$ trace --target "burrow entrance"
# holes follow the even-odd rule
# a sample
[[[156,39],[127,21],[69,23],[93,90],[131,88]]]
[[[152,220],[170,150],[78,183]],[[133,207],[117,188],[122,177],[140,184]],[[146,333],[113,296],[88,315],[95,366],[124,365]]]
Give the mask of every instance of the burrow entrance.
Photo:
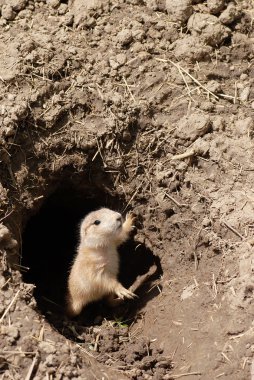
[[[36,299],[38,308],[52,324],[57,323],[59,329],[59,316],[63,317],[64,311],[67,278],[70,267],[73,260],[78,242],[79,223],[86,214],[101,207],[107,207],[122,212],[124,205],[122,199],[96,189],[81,189],[69,183],[63,183],[46,199],[38,212],[28,220],[22,238],[22,266],[27,268],[23,275],[24,281],[36,285],[34,294]],[[159,260],[145,245],[131,239],[119,249],[120,255],[120,280],[127,288],[133,283],[137,276],[146,273],[152,264],[156,264],[158,269],[153,278],[158,278],[162,272]],[[139,300],[133,303],[131,307],[137,310],[145,304],[148,300],[156,295],[153,291],[147,294],[145,290],[138,290],[143,293]],[[92,317],[96,317],[96,306]],[[102,314],[104,309],[99,304]],[[91,317],[88,322],[92,323]]]

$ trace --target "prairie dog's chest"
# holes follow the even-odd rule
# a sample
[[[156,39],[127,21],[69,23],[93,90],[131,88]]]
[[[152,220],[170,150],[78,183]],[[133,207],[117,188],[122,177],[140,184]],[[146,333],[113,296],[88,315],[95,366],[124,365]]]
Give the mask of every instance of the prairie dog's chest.
[[[105,264],[105,270],[110,272],[114,274],[117,274],[119,269],[119,255],[117,249],[114,247],[108,247],[104,250],[103,255],[103,260]]]

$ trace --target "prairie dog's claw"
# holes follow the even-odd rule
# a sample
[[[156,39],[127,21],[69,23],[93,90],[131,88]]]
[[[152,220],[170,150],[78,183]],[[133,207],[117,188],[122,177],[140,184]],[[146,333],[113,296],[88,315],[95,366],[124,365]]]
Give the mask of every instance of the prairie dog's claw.
[[[126,217],[125,222],[127,222],[130,226],[134,227],[134,222],[136,218],[136,216],[132,213],[130,212],[126,214]]]
[[[121,299],[127,298],[129,299],[133,299],[137,297],[137,295],[127,289],[123,287],[120,288],[116,290],[116,295]]]

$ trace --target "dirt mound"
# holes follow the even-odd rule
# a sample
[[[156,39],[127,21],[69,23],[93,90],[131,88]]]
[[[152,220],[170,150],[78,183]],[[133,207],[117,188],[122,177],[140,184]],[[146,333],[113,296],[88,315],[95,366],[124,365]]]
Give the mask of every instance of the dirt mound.
[[[230,2],[225,0],[192,1],[148,0],[63,1],[3,0],[0,5],[1,52],[0,73],[0,157],[1,163],[0,206],[0,298],[0,370],[3,379],[165,379],[249,379],[253,362],[253,243],[253,158],[254,110],[253,63],[254,55],[253,6],[251,0]],[[135,235],[120,249],[121,262],[120,281],[128,287],[155,264],[157,272],[137,290],[139,298],[113,309],[101,302],[88,306],[77,320],[69,321],[64,314],[64,298],[67,274],[77,246],[77,226],[84,215],[100,206],[107,206],[125,214],[132,209],[137,215]]]

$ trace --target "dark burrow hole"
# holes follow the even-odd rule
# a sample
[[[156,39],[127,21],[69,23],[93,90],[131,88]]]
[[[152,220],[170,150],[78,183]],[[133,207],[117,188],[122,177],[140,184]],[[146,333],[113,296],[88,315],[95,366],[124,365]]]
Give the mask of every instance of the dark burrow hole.
[[[106,193],[94,189],[86,190],[78,189],[69,184],[64,184],[45,200],[39,211],[29,219],[23,232],[22,257],[21,265],[28,268],[23,274],[23,280],[36,286],[34,293],[38,309],[55,327],[63,332],[64,311],[67,277],[75,252],[78,242],[79,223],[86,214],[101,207],[108,207],[120,212],[123,207],[123,201]],[[159,259],[145,245],[131,239],[119,248],[120,256],[120,271],[119,278],[124,287],[129,287],[139,275],[145,274],[154,263],[157,267],[157,271],[151,280],[158,278],[162,273]],[[80,317],[83,323],[87,325],[94,323],[99,314],[103,318],[109,317],[112,312],[102,301],[86,307]],[[124,306],[128,305],[128,315],[135,316],[138,310],[144,306],[149,300],[159,293],[156,287],[148,293],[146,284],[137,291],[139,298],[135,301],[126,302]]]

